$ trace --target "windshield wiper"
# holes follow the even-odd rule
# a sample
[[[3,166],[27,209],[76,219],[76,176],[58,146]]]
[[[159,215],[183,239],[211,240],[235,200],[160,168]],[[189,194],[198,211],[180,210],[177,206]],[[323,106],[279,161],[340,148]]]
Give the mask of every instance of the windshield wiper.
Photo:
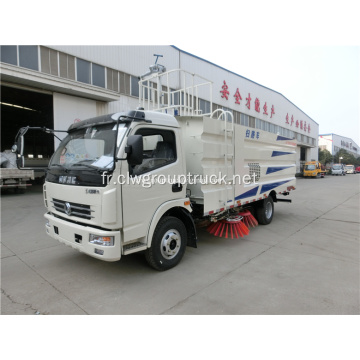
[[[101,172],[107,170],[107,168],[100,168],[96,166],[94,166],[90,164],[79,163],[75,163],[70,166],[71,167],[76,167],[74,166],[84,167],[91,168],[89,169],[95,170],[99,172]]]
[[[64,165],[60,164],[51,164],[49,167],[49,168],[54,167],[59,167],[63,169],[64,170],[66,171],[64,172],[68,172],[68,167],[67,169]]]

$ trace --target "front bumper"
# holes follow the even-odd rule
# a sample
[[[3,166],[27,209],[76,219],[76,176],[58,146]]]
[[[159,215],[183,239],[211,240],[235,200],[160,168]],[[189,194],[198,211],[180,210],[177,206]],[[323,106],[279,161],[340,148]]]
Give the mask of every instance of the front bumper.
[[[76,224],[56,217],[50,213],[46,213],[44,216],[48,221],[45,227],[47,234],[53,238],[90,256],[106,261],[118,261],[121,257],[121,236],[119,231],[104,231],[93,227]],[[101,236],[114,236],[114,246],[106,246],[96,245],[89,242],[90,234],[93,234]]]

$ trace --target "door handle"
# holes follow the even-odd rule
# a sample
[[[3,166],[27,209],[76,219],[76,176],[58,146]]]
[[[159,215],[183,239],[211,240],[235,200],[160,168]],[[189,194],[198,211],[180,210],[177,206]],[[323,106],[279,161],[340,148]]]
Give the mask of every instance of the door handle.
[[[184,186],[180,183],[174,183],[176,184],[172,184],[172,192],[181,192],[183,187]]]

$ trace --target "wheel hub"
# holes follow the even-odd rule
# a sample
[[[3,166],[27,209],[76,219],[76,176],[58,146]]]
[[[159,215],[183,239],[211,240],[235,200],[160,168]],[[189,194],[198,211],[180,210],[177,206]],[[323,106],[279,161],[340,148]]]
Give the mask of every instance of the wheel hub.
[[[181,237],[179,233],[179,232],[174,229],[171,229],[166,232],[163,237],[161,243],[161,253],[163,257],[167,259],[171,259],[175,257],[176,256],[180,249],[181,243]]]
[[[273,207],[272,209],[272,204],[269,202],[267,202],[265,209],[265,215],[267,219],[270,219],[272,215]]]

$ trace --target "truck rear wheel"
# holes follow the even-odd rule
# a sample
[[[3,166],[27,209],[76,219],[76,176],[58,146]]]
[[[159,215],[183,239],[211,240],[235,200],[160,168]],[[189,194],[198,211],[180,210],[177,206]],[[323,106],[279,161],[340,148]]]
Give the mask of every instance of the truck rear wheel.
[[[261,205],[259,205],[256,209],[256,213],[258,222],[263,225],[266,225],[271,223],[273,217],[274,211],[274,207],[273,200],[271,196],[269,196],[269,197],[263,200]]]
[[[187,240],[187,234],[185,226],[178,218],[167,216],[162,219],[158,224],[155,230],[152,241],[151,247],[146,250],[145,255],[147,261],[150,266],[159,271],[167,270],[177,265],[181,260],[185,252]]]

